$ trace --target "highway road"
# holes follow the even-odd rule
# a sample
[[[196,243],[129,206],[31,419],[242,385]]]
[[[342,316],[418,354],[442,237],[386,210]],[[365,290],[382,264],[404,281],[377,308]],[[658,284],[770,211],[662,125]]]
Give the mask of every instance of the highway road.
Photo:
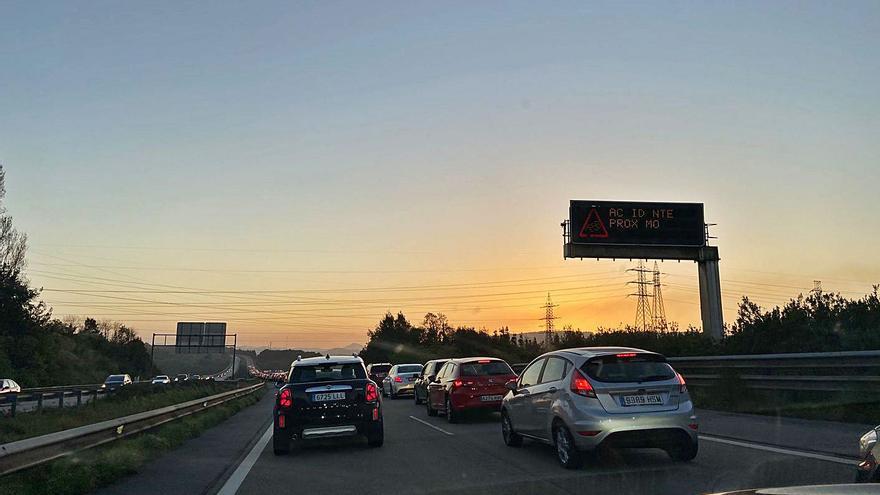
[[[450,425],[442,418],[428,418],[423,406],[415,406],[411,399],[385,400],[386,444],[380,449],[370,449],[362,439],[333,439],[307,445],[293,451],[289,456],[277,457],[272,454],[270,418],[273,393],[268,393],[264,400],[146,469],[135,477],[107,490],[106,494],[139,494],[161,487],[163,495],[182,493],[260,494],[271,493],[355,493],[516,494],[539,493],[543,495],[577,493],[693,494],[752,487],[851,482],[854,476],[854,450],[861,426],[796,420],[788,421],[733,415],[711,416],[723,435],[703,435],[699,457],[689,463],[673,463],[663,451],[641,450],[615,452],[576,471],[567,471],[558,466],[551,447],[529,442],[517,449],[506,447],[501,440],[498,414],[472,418],[467,423]],[[808,439],[811,452],[791,447]],[[730,437],[741,431],[740,439]]]

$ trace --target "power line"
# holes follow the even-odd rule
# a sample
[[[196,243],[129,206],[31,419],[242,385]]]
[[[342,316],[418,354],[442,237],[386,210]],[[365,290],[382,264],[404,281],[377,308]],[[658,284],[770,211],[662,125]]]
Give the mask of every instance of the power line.
[[[652,284],[646,280],[646,274],[652,272],[644,267],[644,263],[640,260],[637,268],[626,270],[637,273],[637,279],[628,283],[636,285],[637,293],[629,295],[638,297],[636,310],[635,323],[635,328],[647,331],[653,327],[652,314],[651,306],[648,302],[649,296],[647,290],[647,285]]]
[[[653,270],[653,297],[652,295],[653,304],[652,312],[653,318],[653,327],[654,331],[664,332],[668,330],[668,326],[666,318],[665,309],[661,288],[660,273],[657,262],[655,260]]]
[[[549,346],[551,344],[554,331],[554,322],[558,317],[554,315],[554,309],[560,305],[553,303],[549,292],[548,291],[546,302],[542,307],[545,311],[545,315],[543,319],[545,322],[545,346]]]

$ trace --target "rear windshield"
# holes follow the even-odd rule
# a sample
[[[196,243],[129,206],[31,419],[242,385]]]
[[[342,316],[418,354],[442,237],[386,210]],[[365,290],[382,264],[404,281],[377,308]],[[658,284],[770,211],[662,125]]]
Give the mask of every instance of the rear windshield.
[[[373,365],[370,369],[371,374],[372,373],[386,373],[390,370],[392,366],[390,365]]]
[[[341,364],[337,363],[327,363],[327,364],[308,366],[298,366],[294,367],[290,378],[290,383],[301,383],[320,382],[360,379],[366,379],[366,374],[362,365],[358,363]]]
[[[462,363],[461,368],[461,376],[483,376],[506,375],[510,375],[514,374],[509,365],[505,362],[501,361],[479,362],[475,362]]]
[[[400,366],[398,369],[398,373],[417,373],[421,371],[423,366],[419,365],[410,365],[408,366]]]
[[[675,378],[675,373],[671,366],[665,362],[663,357],[650,354],[637,354],[633,357],[625,356],[619,357],[615,355],[605,356],[592,359],[583,365],[581,369],[587,373],[588,377],[603,382],[617,383],[630,382],[644,382],[669,380]]]
[[[109,382],[120,382],[124,381],[124,375],[112,375],[108,377],[106,381]]]

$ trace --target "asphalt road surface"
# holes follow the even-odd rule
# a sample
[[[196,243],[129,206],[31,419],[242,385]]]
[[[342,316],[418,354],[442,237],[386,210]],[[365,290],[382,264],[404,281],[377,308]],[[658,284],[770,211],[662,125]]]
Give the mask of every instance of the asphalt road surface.
[[[753,487],[852,482],[854,475],[855,458],[820,450],[822,445],[814,445],[813,452],[758,442],[745,435],[738,439],[727,436],[702,436],[699,456],[691,463],[674,463],[663,451],[647,449],[614,452],[606,458],[590,460],[581,470],[569,471],[559,467],[551,447],[528,441],[520,448],[506,448],[501,439],[498,414],[475,416],[463,424],[448,424],[443,417],[428,418],[423,406],[415,406],[411,399],[385,400],[385,445],[377,449],[369,448],[361,438],[324,440],[298,447],[288,456],[277,457],[272,453],[270,415],[273,394],[269,393],[265,399],[245,413],[260,419],[262,426],[249,422],[254,438],[236,455],[234,464],[203,493],[241,494],[290,493],[346,493],[369,494],[418,493],[453,494],[542,494],[593,493],[684,494],[707,493]],[[193,467],[181,466],[179,461],[170,467],[163,467],[146,476],[184,477]],[[742,432],[755,434],[748,421],[742,420]],[[140,485],[138,480],[132,480],[125,489]],[[855,446],[857,437],[843,441]]]

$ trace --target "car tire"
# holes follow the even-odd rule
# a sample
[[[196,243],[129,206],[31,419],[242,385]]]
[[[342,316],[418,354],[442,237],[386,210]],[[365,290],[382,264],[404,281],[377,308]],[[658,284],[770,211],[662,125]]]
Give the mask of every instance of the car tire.
[[[698,443],[687,439],[688,440],[683,440],[677,445],[666,449],[667,453],[674,461],[681,462],[687,462],[692,460],[698,455]]]
[[[505,445],[512,447],[520,447],[523,443],[523,437],[514,431],[513,425],[506,410],[502,410],[501,414],[502,434]]]
[[[445,409],[446,417],[448,422],[454,424],[459,422],[459,415],[453,408],[451,403],[451,399],[447,396],[445,404]]]
[[[569,469],[575,469],[580,468],[583,464],[583,456],[574,443],[574,439],[566,426],[560,422],[555,425],[553,429],[554,441],[554,446],[556,447],[557,459],[562,467]]]
[[[393,386],[394,385],[390,386],[389,396],[392,400],[396,400],[398,397],[398,396],[394,391]]]
[[[427,397],[425,401],[427,413],[428,416],[435,417],[439,414],[437,410],[432,408],[431,404],[430,397]]]
[[[273,434],[273,451],[274,455],[278,456],[287,455],[290,451],[290,447],[291,439],[284,434],[280,434],[276,430]]]
[[[421,405],[422,403],[423,402],[419,399],[419,395],[418,393],[414,388],[414,399],[415,405]]]
[[[369,447],[376,448],[381,447],[384,443],[384,428],[382,422],[380,422],[378,428],[372,433],[368,434],[367,438]]]

